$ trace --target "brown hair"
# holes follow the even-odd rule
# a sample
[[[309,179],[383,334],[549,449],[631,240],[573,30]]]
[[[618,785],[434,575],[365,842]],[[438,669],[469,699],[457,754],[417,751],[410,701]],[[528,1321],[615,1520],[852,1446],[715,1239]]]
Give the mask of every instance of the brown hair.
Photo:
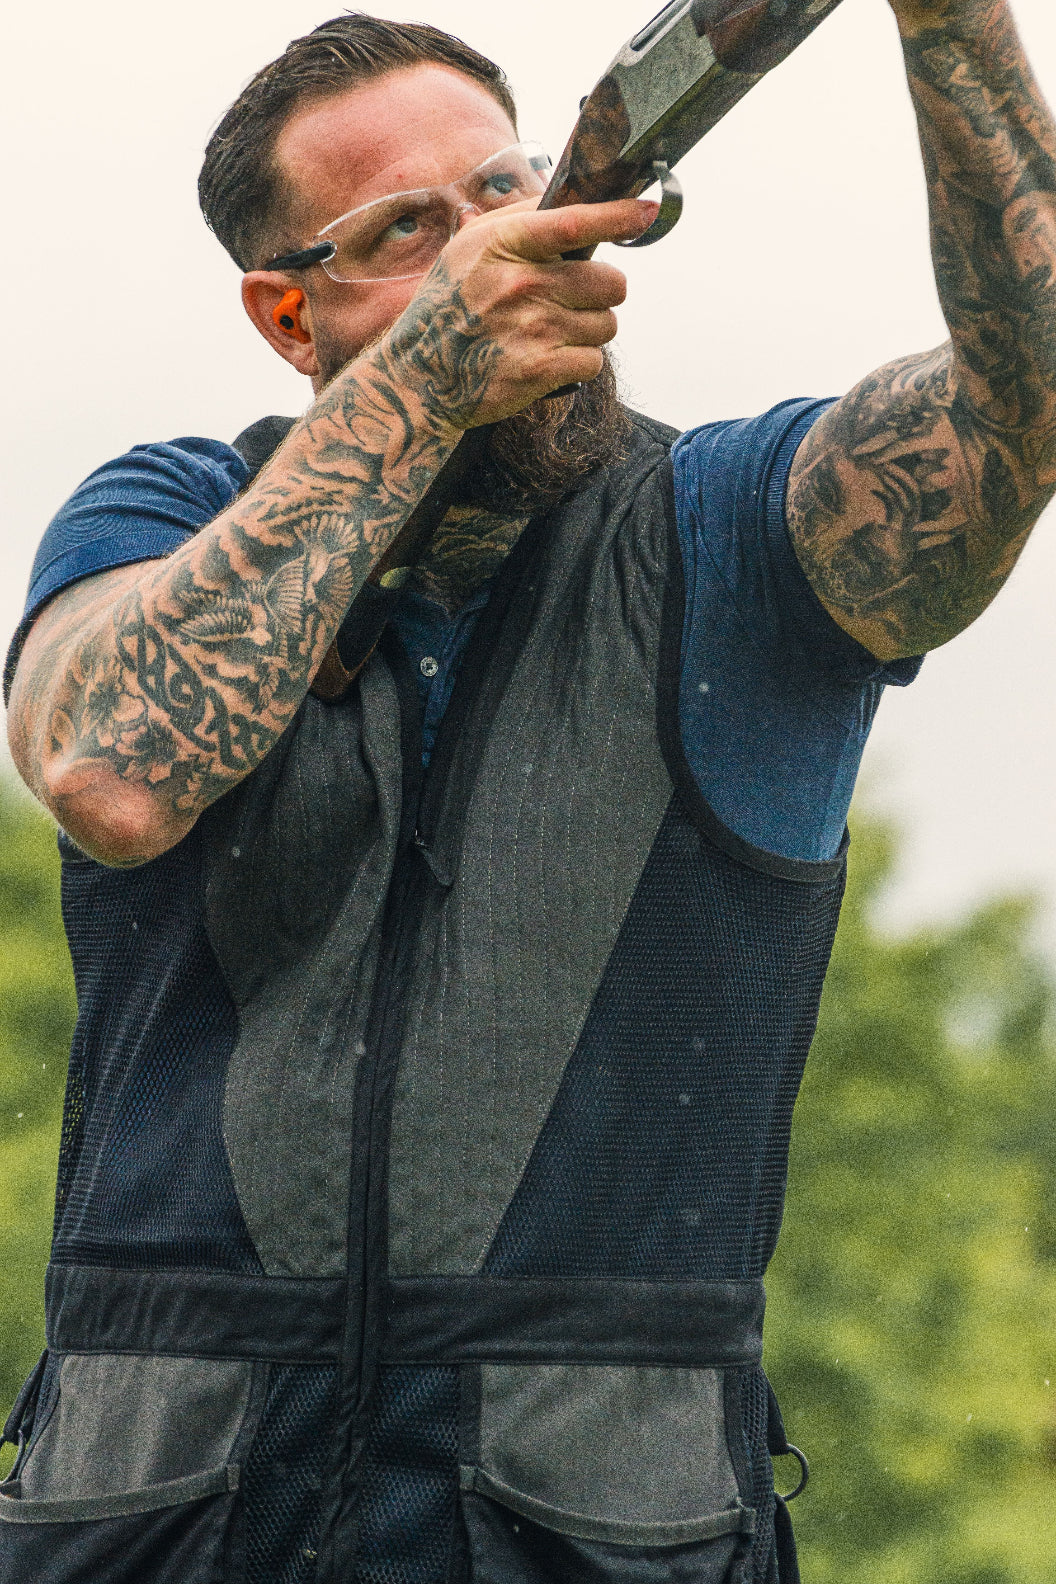
[[[496,99],[516,125],[515,103],[501,68],[456,37],[426,24],[399,23],[351,11],[321,25],[305,36],[291,41],[284,53],[254,76],[218,124],[207,145],[198,185],[200,206],[210,228],[242,270],[263,266],[276,250],[274,235],[283,200],[282,179],[274,160],[275,143],[288,120],[302,106],[329,98],[394,70],[425,63],[449,66],[480,83]]]

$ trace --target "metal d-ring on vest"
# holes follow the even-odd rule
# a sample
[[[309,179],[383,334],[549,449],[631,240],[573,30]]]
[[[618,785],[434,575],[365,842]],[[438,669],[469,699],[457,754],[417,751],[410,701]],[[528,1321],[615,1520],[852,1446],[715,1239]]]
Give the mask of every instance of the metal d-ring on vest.
[[[780,1497],[786,1504],[796,1499],[804,1490],[809,1482],[810,1474],[809,1462],[805,1454],[793,1444],[786,1441],[786,1445],[778,1455],[794,1457],[800,1465],[801,1475],[799,1481],[792,1491]]]

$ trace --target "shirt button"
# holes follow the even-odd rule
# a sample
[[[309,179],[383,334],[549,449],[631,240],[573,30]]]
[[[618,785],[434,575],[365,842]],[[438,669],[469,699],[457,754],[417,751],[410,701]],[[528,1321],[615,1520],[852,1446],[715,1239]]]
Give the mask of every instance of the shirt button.
[[[426,654],[420,662],[420,671],[423,676],[431,679],[437,674],[439,667],[438,661],[432,656]]]

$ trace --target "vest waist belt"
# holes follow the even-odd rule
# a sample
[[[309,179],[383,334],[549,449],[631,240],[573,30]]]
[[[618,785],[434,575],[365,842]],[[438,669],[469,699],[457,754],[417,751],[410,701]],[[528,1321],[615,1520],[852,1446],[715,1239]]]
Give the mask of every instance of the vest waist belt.
[[[609,1279],[468,1277],[395,1278],[383,1287],[384,1359],[410,1362],[627,1362],[713,1367],[760,1362],[765,1295],[761,1281],[648,1281]],[[134,1352],[326,1362],[339,1359],[347,1305],[361,1298],[338,1279],[296,1279],[181,1270],[149,1271],[52,1264],[47,1274],[49,1346],[56,1352]]]

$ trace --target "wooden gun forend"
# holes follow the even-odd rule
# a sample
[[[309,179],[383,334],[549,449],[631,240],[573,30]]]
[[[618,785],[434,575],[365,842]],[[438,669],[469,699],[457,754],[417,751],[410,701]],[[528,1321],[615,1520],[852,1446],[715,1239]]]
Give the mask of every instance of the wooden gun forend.
[[[789,55],[837,5],[840,0],[671,0],[620,52],[587,99],[540,207],[548,208],[641,195],[654,181],[654,161],[672,167],[774,66]]]

